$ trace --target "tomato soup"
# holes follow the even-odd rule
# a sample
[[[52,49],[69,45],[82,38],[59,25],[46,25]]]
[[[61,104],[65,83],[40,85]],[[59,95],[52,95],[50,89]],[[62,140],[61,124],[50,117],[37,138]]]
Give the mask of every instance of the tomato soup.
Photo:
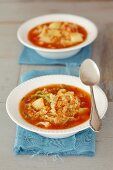
[[[38,25],[31,29],[28,33],[28,38],[30,42],[36,46],[43,47],[43,48],[56,49],[66,48],[78,45],[78,44],[82,43],[86,40],[87,36],[87,32],[85,28],[77,24],[68,22],[48,22],[50,23],[46,23],[39,25]]]
[[[88,120],[90,116],[91,106],[91,99],[89,94],[85,91],[77,87],[72,86],[63,84],[52,84],[54,85],[50,85],[38,88],[33,90],[24,96],[21,100],[19,106],[20,113],[23,119],[29,123],[35,126],[46,129],[64,129],[73,127],[81,124]]]

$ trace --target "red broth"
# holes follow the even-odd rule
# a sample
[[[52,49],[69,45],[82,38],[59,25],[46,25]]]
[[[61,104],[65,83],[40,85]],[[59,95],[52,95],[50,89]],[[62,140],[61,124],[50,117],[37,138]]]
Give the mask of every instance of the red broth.
[[[28,38],[30,42],[36,46],[43,47],[43,48],[56,49],[66,48],[78,45],[78,44],[82,43],[86,40],[87,36],[87,32],[85,28],[77,24],[68,22],[48,22],[50,23],[45,23],[41,25],[36,26],[29,31],[28,34]]]
[[[85,91],[77,87],[72,86],[63,84],[54,84],[35,89],[24,96],[21,100],[19,106],[20,113],[23,119],[29,123],[35,126],[46,129],[65,129],[73,127],[81,124],[85,122],[89,119],[90,115],[91,107],[91,99],[89,94]],[[39,106],[39,101],[43,102]],[[53,103],[55,103],[53,109]],[[52,99],[52,100],[49,99],[53,98]],[[52,104],[52,109],[51,107]],[[44,111],[45,108],[45,113]],[[43,123],[46,122],[45,124]]]

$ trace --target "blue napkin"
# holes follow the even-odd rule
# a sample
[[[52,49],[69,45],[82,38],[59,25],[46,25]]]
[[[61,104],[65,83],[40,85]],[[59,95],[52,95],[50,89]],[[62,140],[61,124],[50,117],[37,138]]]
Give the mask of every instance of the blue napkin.
[[[85,47],[80,50],[80,52],[73,56],[69,58],[63,59],[49,59],[42,57],[36,52],[34,52],[36,51],[26,47],[24,47],[22,52],[19,58],[19,64],[35,64],[42,65],[57,64],[62,64],[66,65],[68,63],[76,63],[80,64],[81,62],[87,58],[89,58],[91,55],[91,45],[89,45]]]
[[[95,133],[89,128],[70,137],[62,139],[52,139],[44,137],[41,136],[36,133],[31,132],[22,128],[19,126],[17,126],[16,136],[14,148],[14,153],[18,155],[23,155],[27,154],[32,155],[59,155],[63,156],[76,155],[94,156],[95,152]],[[27,80],[38,76],[52,74],[65,74],[78,75],[78,70],[80,68],[76,65],[75,64],[71,64],[71,67],[66,67],[58,69],[51,70],[35,71],[30,71],[22,75],[20,80],[23,82]]]

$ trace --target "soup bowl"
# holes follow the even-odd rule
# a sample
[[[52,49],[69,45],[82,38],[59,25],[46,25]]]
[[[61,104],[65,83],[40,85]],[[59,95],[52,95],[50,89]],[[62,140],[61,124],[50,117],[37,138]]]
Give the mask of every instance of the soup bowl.
[[[22,24],[18,30],[17,33],[18,40],[25,46],[29,48],[33,49],[40,55],[46,58],[53,59],[61,59],[70,57],[78,53],[81,49],[82,48],[90,44],[96,39],[98,31],[96,25],[91,21],[83,17],[75,15],[65,14],[49,14],[51,15],[40,16],[32,19]],[[29,41],[28,36],[29,31],[36,26],[39,25],[49,22],[55,22],[55,21],[59,22],[57,21],[69,22],[77,24],[83,27],[87,32],[87,36],[86,40],[79,44],[71,47],[58,49],[43,48],[38,46],[36,46]]]
[[[6,109],[8,114],[13,121],[18,125],[30,131],[35,132],[43,136],[51,138],[63,138],[68,137],[78,132],[90,127],[89,124],[89,119],[85,122],[79,125],[75,126],[71,128],[58,130],[46,129],[40,128],[29,123],[24,120],[21,115],[19,109],[19,104],[22,98],[29,92],[39,87],[40,87],[52,84],[65,84],[81,88],[82,89],[89,93],[90,92],[88,87],[83,84],[78,77],[65,75],[46,75],[48,76],[43,76],[31,79],[19,85],[14,89],[11,92],[8,97],[6,101]],[[98,86],[94,86],[94,90],[97,108],[101,119],[105,114],[107,110],[108,104],[107,98],[104,92]]]

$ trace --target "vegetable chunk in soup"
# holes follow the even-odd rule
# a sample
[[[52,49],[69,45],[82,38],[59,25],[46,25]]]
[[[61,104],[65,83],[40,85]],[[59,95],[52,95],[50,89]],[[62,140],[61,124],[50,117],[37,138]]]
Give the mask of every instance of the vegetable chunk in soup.
[[[44,48],[57,49],[71,47],[79,44],[85,41],[87,37],[87,31],[83,27],[79,25],[74,23],[64,22],[50,22],[48,23],[44,23],[46,24],[39,25],[31,29],[28,34],[28,38],[30,42],[37,46],[39,46]]]
[[[91,102],[90,95],[86,92],[80,88],[68,85],[60,84],[52,84],[54,85],[50,85],[43,87],[42,87],[35,89],[24,96],[21,100],[19,106],[20,113],[24,120],[25,120],[29,123],[35,126],[46,129],[64,129],[73,127],[78,125],[88,120],[90,115],[91,107]]]

